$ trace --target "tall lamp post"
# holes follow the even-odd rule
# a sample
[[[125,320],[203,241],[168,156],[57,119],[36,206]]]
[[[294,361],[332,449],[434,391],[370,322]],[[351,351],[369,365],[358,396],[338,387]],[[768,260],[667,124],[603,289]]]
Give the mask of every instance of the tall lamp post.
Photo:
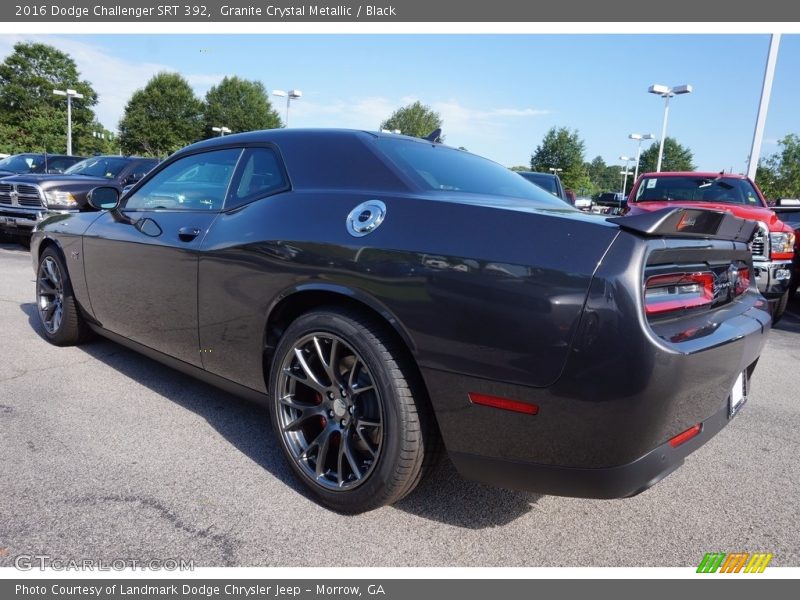
[[[624,171],[621,171],[621,174],[624,174],[624,177],[622,189],[622,194],[624,198],[627,186],[627,180],[629,172],[629,163],[634,159],[630,157],[624,156],[620,156],[619,159],[625,162],[625,167]]]
[[[628,135],[628,138],[637,141],[637,154],[636,158],[635,167],[634,182],[638,179],[639,166],[640,162],[642,140],[651,140],[655,137],[651,134],[643,134],[633,133]]]
[[[669,109],[669,100],[672,96],[692,93],[693,87],[687,84],[671,87],[659,84],[655,84],[648,87],[648,92],[658,95],[665,99],[664,111],[659,151],[656,171],[660,173],[662,162],[663,152],[667,126]]]
[[[84,97],[83,95],[72,89],[60,90],[54,89],[53,94],[61,96],[65,96],[67,100],[67,155],[72,155],[72,125],[71,121],[72,107],[72,99],[80,99]]]
[[[211,128],[213,132],[219,133],[220,138],[226,134],[231,133],[231,129],[228,129],[230,128],[224,126],[218,127],[215,127],[217,126]]]
[[[558,175],[558,173],[563,172],[563,169],[561,168],[550,167],[547,169],[555,175]]]
[[[290,104],[291,100],[295,100],[302,97],[302,93],[300,90],[292,89],[287,92],[282,90],[273,90],[273,96],[282,97],[286,97],[286,110],[285,127],[288,127],[289,121],[289,114]]]

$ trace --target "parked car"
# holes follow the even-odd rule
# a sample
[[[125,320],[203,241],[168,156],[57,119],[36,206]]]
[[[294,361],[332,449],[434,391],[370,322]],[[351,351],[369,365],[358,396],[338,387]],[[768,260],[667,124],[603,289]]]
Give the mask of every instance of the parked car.
[[[619,192],[606,192],[598,195],[595,199],[592,205],[592,211],[597,213],[617,215],[624,214],[627,207],[627,199],[623,193]]]
[[[0,180],[0,233],[12,235],[26,241],[37,224],[49,215],[93,210],[87,200],[87,192],[99,185],[108,185],[121,190],[123,186],[137,182],[158,163],[159,159],[115,156],[96,156],[79,161],[67,169],[60,175],[32,174],[11,176]]]
[[[659,210],[667,207],[678,206],[726,211],[742,218],[755,220],[760,225],[750,245],[753,257],[753,274],[760,291],[769,301],[775,323],[779,320],[785,311],[788,300],[795,236],[793,229],[781,221],[769,207],[757,185],[744,175],[700,172],[661,172],[642,174],[634,185],[628,200],[628,214],[635,215]]]
[[[51,154],[24,153],[6,157],[0,160],[0,178],[21,174],[57,174],[62,173],[71,166],[83,160],[85,157]]]
[[[593,202],[592,198],[588,196],[577,196],[574,204],[577,209],[588,212],[592,211]]]
[[[602,219],[564,208],[563,202],[495,162],[433,142],[399,135],[341,130],[272,129],[205,140],[171,155],[121,199],[118,187],[96,186],[88,200],[101,213],[77,212],[49,217],[36,228],[31,244],[39,325],[46,339],[59,346],[80,343],[91,330],[268,408],[277,442],[293,471],[319,502],[342,512],[359,512],[397,501],[413,490],[436,456],[440,440],[462,475],[493,484],[561,495],[605,498],[634,496],[669,474],[692,452],[723,428],[746,401],[750,380],[771,324],[765,303],[750,279],[752,257],[747,244],[758,224],[724,213],[675,207],[632,217]]]
[[[792,277],[790,283],[790,297],[796,294],[800,285],[800,199],[792,198],[783,198],[777,200],[775,204],[771,207],[781,221],[795,230],[795,248],[793,264]]]
[[[551,173],[545,173],[530,171],[517,171],[518,174],[528,181],[538,186],[561,200],[567,204],[574,205],[574,193],[572,193],[572,199],[564,187],[558,175]]]

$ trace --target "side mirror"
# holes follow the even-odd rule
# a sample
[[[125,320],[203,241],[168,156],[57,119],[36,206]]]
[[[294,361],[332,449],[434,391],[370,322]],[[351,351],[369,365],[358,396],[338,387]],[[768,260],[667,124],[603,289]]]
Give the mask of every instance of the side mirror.
[[[98,210],[113,210],[118,208],[120,199],[119,191],[113,187],[104,186],[92,189],[88,194],[87,198],[89,205]]]

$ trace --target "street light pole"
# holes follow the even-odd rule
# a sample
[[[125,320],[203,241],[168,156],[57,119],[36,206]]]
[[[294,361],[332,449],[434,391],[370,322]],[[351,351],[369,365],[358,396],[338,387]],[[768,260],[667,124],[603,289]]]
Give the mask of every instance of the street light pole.
[[[223,126],[219,127],[211,127],[212,131],[219,133],[220,138],[221,137],[228,133],[231,133],[231,129],[227,127]]]
[[[669,109],[669,99],[676,95],[692,93],[693,89],[691,85],[686,84],[678,86],[670,87],[659,84],[655,84],[648,87],[648,92],[658,95],[665,99],[665,103],[664,112],[658,158],[656,171],[660,172],[661,170],[664,146],[666,134]]]
[[[53,94],[61,96],[65,96],[67,100],[67,155],[72,156],[72,125],[71,121],[72,107],[72,98],[79,99],[84,97],[83,95],[72,89],[68,89],[66,90],[53,90]]]
[[[286,97],[286,114],[284,127],[288,127],[289,119],[289,114],[290,104],[291,100],[295,100],[302,97],[302,93],[300,90],[292,89],[287,92],[282,90],[273,90],[273,96],[280,97]]]
[[[637,154],[636,158],[635,167],[634,181],[638,180],[639,166],[640,162],[642,141],[645,140],[651,140],[655,137],[651,134],[643,134],[633,133],[628,136],[629,138],[638,142],[637,147]]]
[[[548,170],[552,172],[555,176],[556,175],[560,172],[564,172],[562,168],[549,167]]]
[[[626,192],[627,184],[627,180],[629,172],[629,162],[634,159],[630,157],[624,156],[620,156],[619,159],[625,161],[625,170],[620,174],[624,173],[624,179],[622,189],[622,196],[624,197]]]

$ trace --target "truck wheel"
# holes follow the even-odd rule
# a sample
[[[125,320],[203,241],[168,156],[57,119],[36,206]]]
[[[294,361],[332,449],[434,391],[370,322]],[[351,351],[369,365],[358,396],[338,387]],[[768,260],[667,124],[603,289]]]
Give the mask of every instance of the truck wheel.
[[[790,294],[788,289],[781,297],[777,303],[775,309],[773,313],[772,318],[773,325],[777,324],[780,321],[786,310]]]
[[[332,307],[314,310],[298,317],[287,329],[277,346],[270,375],[271,419],[282,449],[294,472],[320,503],[339,512],[360,513],[396,502],[415,488],[429,462],[424,458],[433,454],[438,441],[435,424],[424,389],[415,376],[416,371],[404,352],[379,322],[352,311]]]
[[[60,255],[53,247],[45,249],[41,256],[37,270],[36,291],[38,313],[46,338],[53,344],[59,346],[76,345],[84,339],[88,331],[86,323],[77,306],[67,271]]]

